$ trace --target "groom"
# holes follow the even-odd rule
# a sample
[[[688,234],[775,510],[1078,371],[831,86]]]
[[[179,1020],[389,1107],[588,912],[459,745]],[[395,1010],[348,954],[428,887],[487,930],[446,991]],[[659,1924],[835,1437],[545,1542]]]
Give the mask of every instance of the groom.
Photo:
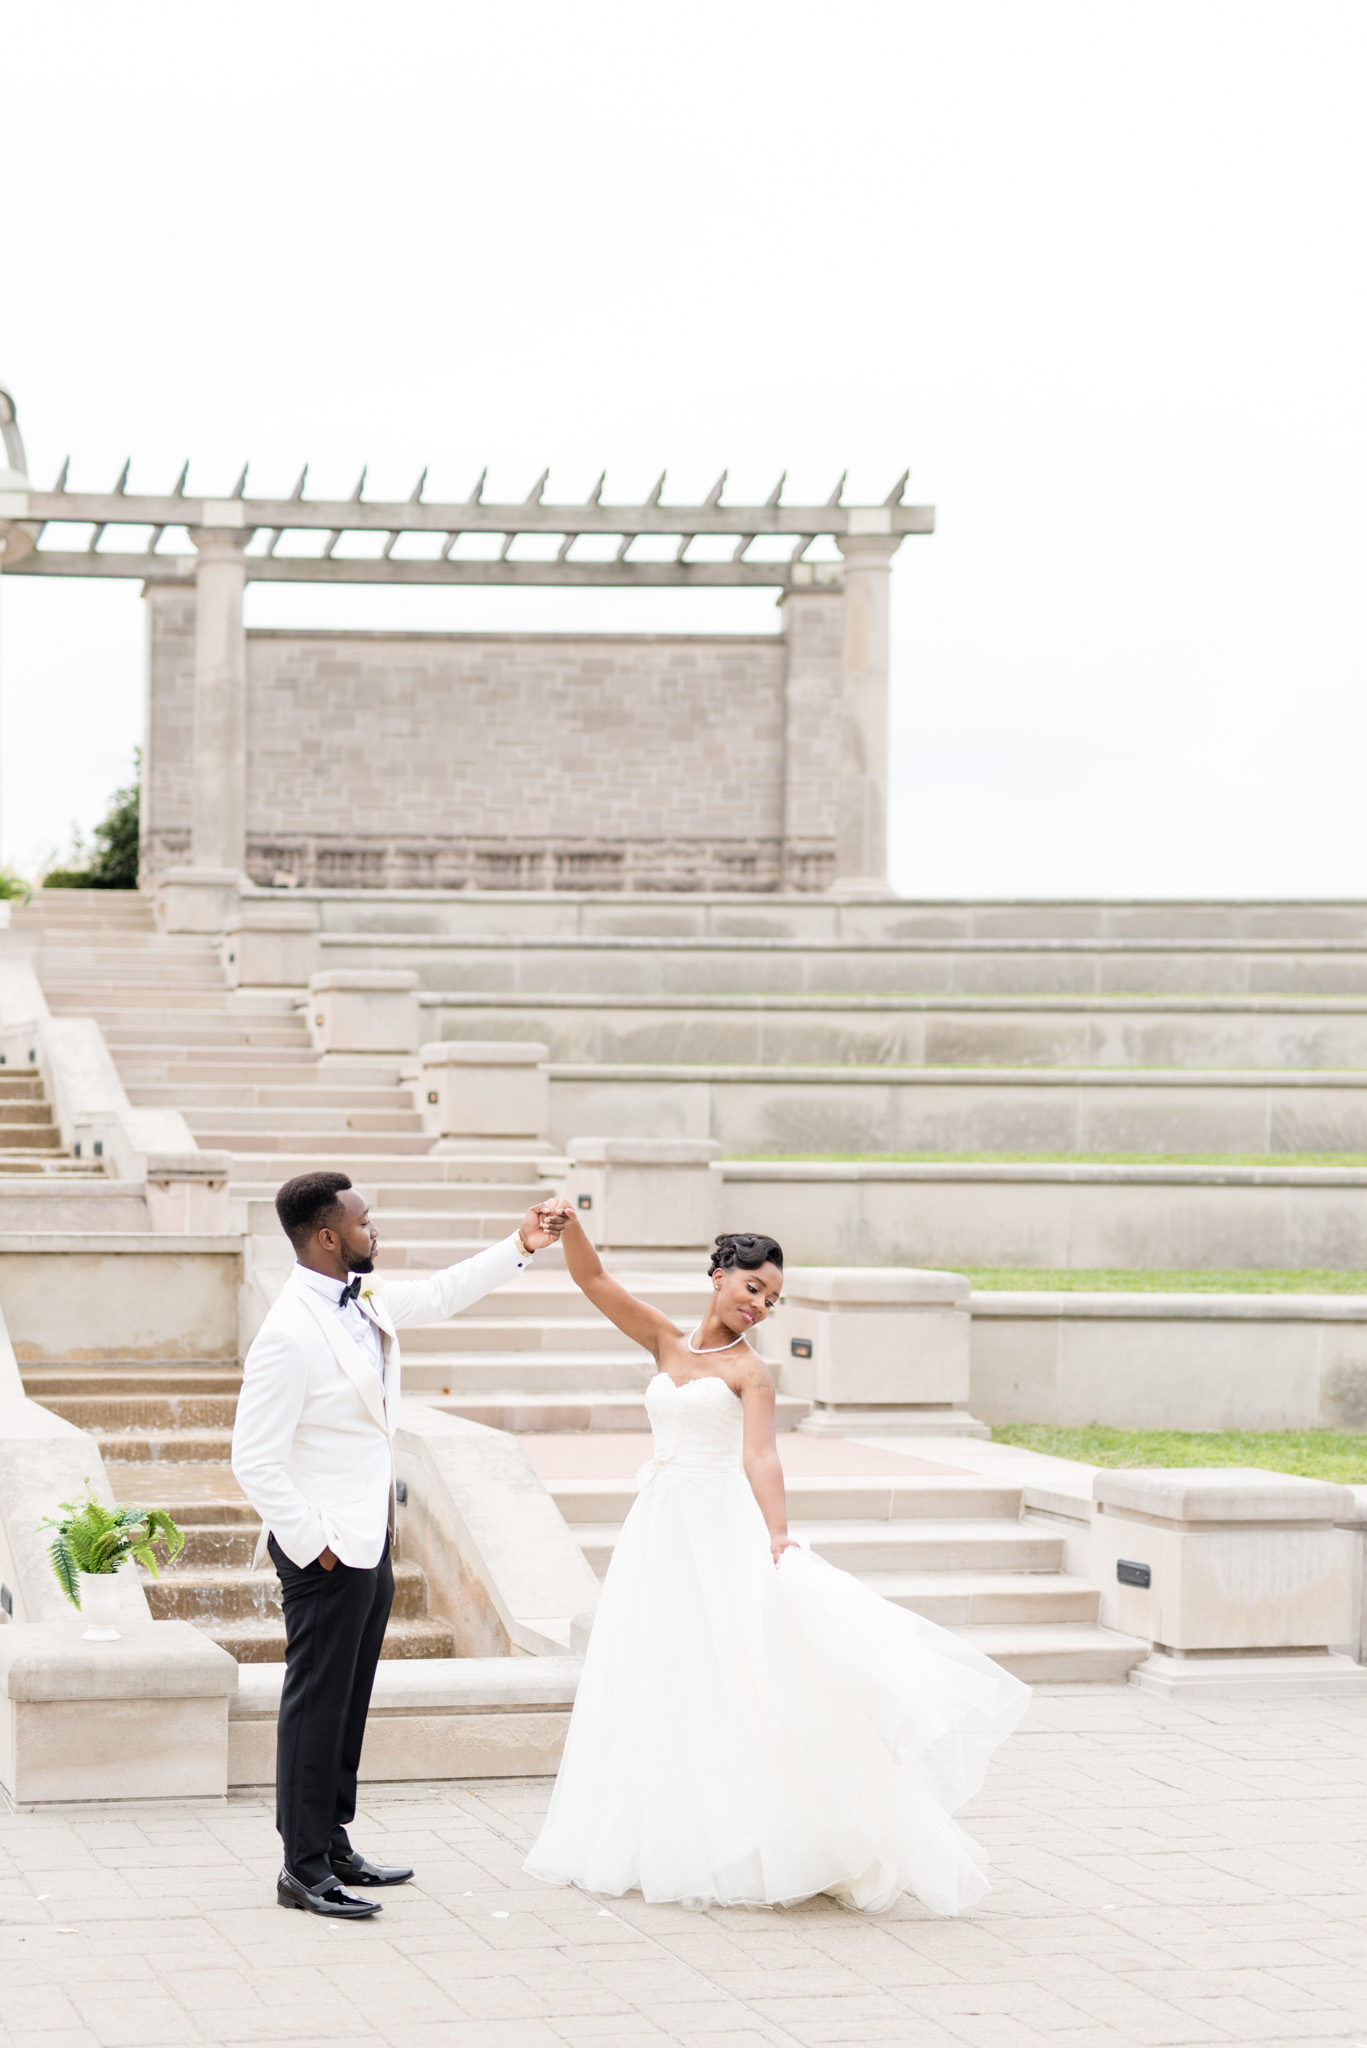
[[[565,1228],[567,1204],[532,1207],[510,1238],[419,1283],[370,1282],[379,1243],[367,1204],[345,1173],[321,1171],[297,1176],[279,1189],[275,1208],[298,1261],[247,1353],[232,1442],[232,1470],[263,1525],[256,1561],[267,1547],[280,1579],[286,1634],[286,1660],[277,1739],[277,1823],[286,1857],[277,1884],[278,1903],[332,1917],[360,1919],[380,1911],[378,1902],[357,1897],[338,1880],[369,1887],[403,1883],[413,1871],[375,1865],[353,1849],[346,1830],[355,1812],[358,1769],[373,1679],[393,1595],[393,1438],[400,1395],[399,1324],[445,1321],[512,1278]]]

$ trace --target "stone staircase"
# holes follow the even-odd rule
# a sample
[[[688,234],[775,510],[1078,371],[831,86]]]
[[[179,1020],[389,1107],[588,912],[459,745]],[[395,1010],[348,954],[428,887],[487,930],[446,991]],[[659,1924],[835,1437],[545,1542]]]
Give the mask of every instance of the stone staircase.
[[[116,1498],[167,1509],[186,1532],[186,1547],[177,1561],[157,1579],[144,1575],[153,1618],[191,1621],[243,1663],[282,1662],[284,1655],[284,1629],[274,1568],[251,1568],[260,1525],[233,1478],[228,1459],[240,1372],[214,1365],[149,1367],[138,1362],[125,1366],[24,1368],[27,1395],[95,1436]],[[395,1558],[395,1602],[381,1653],[386,1658],[450,1657],[455,1652],[450,1624],[428,1613],[426,1575],[415,1565]]]
[[[1023,1520],[1020,1489],[945,1470],[930,1475],[787,1477],[791,1532],[829,1562],[851,1572],[884,1597],[950,1629],[1023,1679],[1068,1681],[1122,1680],[1148,1647],[1098,1624],[1099,1590],[1063,1570],[1063,1538]],[[602,1578],[636,1489],[632,1480],[550,1478],[547,1485],[595,1572]],[[946,1442],[946,1461],[953,1461],[953,1442]]]
[[[262,1258],[289,1264],[271,1198],[288,1175],[321,1165],[342,1168],[369,1192],[381,1234],[380,1270],[402,1276],[446,1266],[507,1233],[564,1163],[500,1151],[449,1157],[424,1136],[403,1061],[319,1056],[310,1048],[298,992],[231,990],[212,941],[158,935],[141,900],[81,904],[74,893],[55,908],[43,899],[18,917],[54,1011],[98,1019],[134,1105],[179,1108],[202,1145],[230,1151],[236,1212]],[[794,1525],[817,1549],[891,1598],[962,1631],[1023,1676],[1062,1678],[1122,1678],[1140,1647],[1097,1626],[1097,1592],[1063,1573],[1061,1539],[1022,1520],[1020,1492],[950,1472],[941,1478],[792,1482]],[[97,1432],[117,1494],[169,1507],[190,1535],[184,1559],[149,1590],[156,1612],[191,1618],[246,1662],[279,1659],[283,1632],[273,1605],[274,1574],[250,1572],[255,1524],[225,1465],[236,1377],[219,1369],[177,1367],[172,1371],[61,1368],[28,1375],[35,1396]],[[450,1324],[404,1331],[405,1387],[409,1397],[517,1434],[643,1435],[650,1359],[600,1320],[549,1253],[529,1275]],[[552,1482],[552,1491],[596,1568],[605,1568],[632,1486]],[[450,1631],[427,1615],[421,1574],[404,1565],[386,1655],[449,1655]],[[622,1277],[686,1327],[702,1312],[706,1276],[642,1271]],[[791,1432],[807,1404],[781,1396],[778,1426]],[[727,955],[728,973],[745,969],[742,948]]]

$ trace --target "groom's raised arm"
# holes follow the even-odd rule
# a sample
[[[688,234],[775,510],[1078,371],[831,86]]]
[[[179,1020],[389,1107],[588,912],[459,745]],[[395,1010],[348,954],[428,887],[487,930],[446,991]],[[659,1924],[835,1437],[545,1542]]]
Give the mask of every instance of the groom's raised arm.
[[[564,1224],[546,1220],[554,1213],[550,1207],[529,1211],[519,1231],[483,1251],[418,1283],[384,1282],[384,1304],[396,1327],[407,1323],[444,1321],[468,1308],[531,1264],[532,1251],[523,1249],[524,1244],[543,1247],[558,1235]]]

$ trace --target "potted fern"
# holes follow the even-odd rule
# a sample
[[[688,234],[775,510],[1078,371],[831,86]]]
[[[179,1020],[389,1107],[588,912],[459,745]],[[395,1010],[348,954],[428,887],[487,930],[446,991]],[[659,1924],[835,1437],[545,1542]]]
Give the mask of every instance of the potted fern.
[[[82,1633],[87,1640],[117,1640],[118,1569],[130,1556],[158,1577],[159,1571],[153,1545],[163,1543],[168,1563],[183,1549],[186,1537],[167,1512],[125,1502],[109,1507],[97,1498],[88,1480],[84,1500],[60,1504],[60,1518],[46,1518],[38,1527],[56,1530],[48,1554],[55,1574],[67,1599],[91,1625]]]

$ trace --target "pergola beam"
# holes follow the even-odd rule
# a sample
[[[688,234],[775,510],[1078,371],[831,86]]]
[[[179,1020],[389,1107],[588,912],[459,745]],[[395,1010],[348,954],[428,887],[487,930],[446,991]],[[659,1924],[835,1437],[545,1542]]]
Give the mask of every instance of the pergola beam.
[[[572,506],[535,501],[500,505],[483,501],[441,502],[230,498],[214,500],[170,495],[29,491],[24,508],[6,506],[6,516],[48,522],[128,525],[368,532],[594,535],[685,535],[818,537],[877,531],[898,537],[932,532],[935,508],[900,503],[872,508],[766,504],[762,506],[670,505],[654,500],[628,507],[591,502]]]
[[[523,560],[302,557],[246,554],[242,557],[246,580],[327,584],[573,586],[627,588],[672,587],[780,587],[793,580],[793,564],[787,559],[775,562],[581,562],[565,559]],[[164,553],[68,552],[39,548],[7,571],[6,575],[104,577],[194,583],[198,557]],[[839,564],[828,565],[833,575],[839,575]]]

